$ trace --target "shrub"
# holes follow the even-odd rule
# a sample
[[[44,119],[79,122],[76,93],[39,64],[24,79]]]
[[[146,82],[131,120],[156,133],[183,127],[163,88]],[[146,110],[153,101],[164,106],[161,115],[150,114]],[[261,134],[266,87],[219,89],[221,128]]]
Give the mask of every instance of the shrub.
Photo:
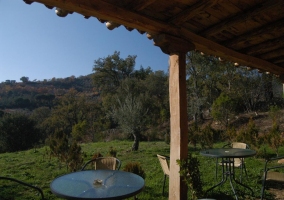
[[[99,152],[95,153],[94,153],[92,157],[92,159],[98,158],[99,157],[103,157],[103,155]]]
[[[145,172],[140,164],[141,163],[135,162],[130,162],[128,163],[127,163],[123,169],[123,171],[131,172],[140,176],[143,178],[147,177],[146,176]]]
[[[109,153],[108,151],[109,156],[116,157],[117,153],[117,150],[112,147],[110,147]]]
[[[190,199],[195,200],[202,196],[203,194],[202,183],[201,178],[201,174],[199,169],[200,163],[197,158],[190,153],[189,152],[188,157],[186,160],[177,160],[177,162],[180,166],[180,175],[183,177],[186,184],[189,189],[191,197]]]

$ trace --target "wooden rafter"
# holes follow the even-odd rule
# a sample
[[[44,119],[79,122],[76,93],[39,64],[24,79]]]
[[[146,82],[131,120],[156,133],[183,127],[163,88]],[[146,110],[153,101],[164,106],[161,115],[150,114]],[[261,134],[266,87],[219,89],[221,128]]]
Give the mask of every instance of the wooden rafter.
[[[145,1],[137,1],[137,2],[133,8],[131,9],[139,11],[142,10],[155,2],[157,0],[149,0]]]
[[[269,60],[279,57],[279,54],[284,55],[284,45],[282,49],[273,50],[264,54],[260,55],[261,58],[267,60]]]
[[[235,38],[231,40],[227,41],[223,43],[222,44],[228,47],[230,47],[237,50],[240,49],[254,45],[252,42],[254,38],[260,38],[262,35],[267,34],[271,34],[271,32],[274,32],[279,31],[279,37],[284,30],[284,19],[281,19],[277,21],[276,22],[267,24],[267,25],[253,30]],[[264,40],[268,40],[267,39],[265,36]],[[264,41],[262,41],[260,39],[259,43]]]
[[[241,49],[240,51],[245,54],[248,54],[252,56],[260,55],[271,51],[276,50],[280,47],[284,47],[284,36],[280,37],[275,39],[269,40],[266,42],[255,45],[245,49]]]
[[[186,9],[181,12],[177,15],[168,20],[169,23],[176,25],[180,25],[184,22],[192,18],[193,17],[198,14],[205,9],[205,8],[210,7],[218,2],[218,0],[208,0],[206,1],[199,1],[193,5]]]
[[[248,20],[252,20],[255,16],[259,15],[260,13],[267,12],[270,10],[272,10],[278,7],[283,7],[284,5],[284,1],[274,0],[272,1],[266,2],[260,6],[254,7],[249,9],[223,21],[208,28],[208,29],[200,31],[199,34],[200,34],[205,37],[209,37],[210,36],[218,33],[228,28],[229,27],[234,26],[234,25],[239,23],[243,23]]]

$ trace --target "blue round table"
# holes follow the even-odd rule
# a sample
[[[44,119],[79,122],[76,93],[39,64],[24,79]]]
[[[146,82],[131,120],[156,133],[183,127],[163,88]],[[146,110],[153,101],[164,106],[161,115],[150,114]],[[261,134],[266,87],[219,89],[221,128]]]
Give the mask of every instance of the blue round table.
[[[61,176],[53,180],[50,185],[51,190],[56,196],[67,199],[92,199],[94,200],[99,199],[103,200],[112,199],[122,199],[134,196],[143,190],[145,182],[143,178],[135,174],[128,172],[116,170],[86,170],[72,173]]]

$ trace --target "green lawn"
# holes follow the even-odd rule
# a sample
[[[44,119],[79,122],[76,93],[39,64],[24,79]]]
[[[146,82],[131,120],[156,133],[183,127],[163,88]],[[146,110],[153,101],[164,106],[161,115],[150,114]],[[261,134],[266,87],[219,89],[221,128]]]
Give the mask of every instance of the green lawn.
[[[166,194],[164,198],[162,195],[163,173],[156,154],[160,154],[169,156],[170,152],[170,146],[164,142],[140,142],[139,151],[135,152],[129,151],[132,144],[132,141],[112,141],[110,142],[100,142],[87,144],[83,144],[82,148],[86,155],[85,161],[90,159],[94,153],[99,152],[106,156],[111,147],[117,150],[117,158],[122,161],[121,171],[125,164],[131,161],[135,161],[140,162],[146,173],[145,184],[145,189],[138,196],[139,199],[149,200],[150,199],[167,199],[168,189],[166,187]],[[69,173],[65,166],[59,164],[56,158],[52,157],[50,158],[47,152],[48,148],[44,147],[34,151],[34,149],[20,152],[0,154],[0,166],[1,172],[0,176],[5,176],[18,179],[30,183],[43,189],[46,199],[59,199],[52,194],[49,188],[50,182],[59,175]],[[246,165],[248,173],[248,177],[243,177],[243,183],[247,184],[253,189],[255,197],[251,197],[250,192],[239,187],[239,192],[242,199],[257,199],[260,195],[261,183],[259,182],[261,170],[264,165],[264,160],[256,158],[246,158]],[[36,192],[8,181],[0,181],[0,199],[38,199]],[[202,175],[203,189],[206,190],[216,183],[215,176],[215,159],[204,157],[199,154],[200,149],[195,149],[189,147],[190,151],[197,156],[201,164],[200,169]],[[229,182],[215,189],[208,197],[214,197],[218,199],[234,199]],[[219,178],[221,178],[221,167],[218,167],[219,173]],[[216,144],[215,147],[221,147],[223,144]],[[236,169],[237,176],[241,170]],[[274,198],[268,194],[269,200]],[[15,198],[11,196],[16,196]]]

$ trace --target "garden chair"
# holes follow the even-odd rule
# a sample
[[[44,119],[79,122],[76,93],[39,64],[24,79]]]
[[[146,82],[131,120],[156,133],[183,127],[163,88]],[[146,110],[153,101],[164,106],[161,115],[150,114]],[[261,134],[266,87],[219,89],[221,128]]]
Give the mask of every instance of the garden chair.
[[[273,182],[284,183],[284,171],[281,172],[281,168],[284,168],[284,161],[283,163],[284,156],[280,157],[273,158],[266,160],[265,164],[264,169],[262,180],[261,199],[262,200],[264,197],[264,193],[267,182]],[[268,167],[268,165],[269,163],[271,163],[273,164]],[[275,163],[277,162],[273,162],[277,160],[279,162]]]
[[[27,183],[13,178],[5,177],[0,176],[0,179],[2,179],[18,183],[22,185],[26,186],[38,191],[40,193],[41,197],[42,200],[44,200],[44,195],[42,190],[40,189],[42,188],[37,187]]]
[[[166,178],[168,175],[168,178],[170,174],[170,170],[169,167],[168,162],[170,158],[168,157],[157,154],[157,156],[161,165],[164,175],[163,187],[162,194],[163,196],[164,194],[164,190]]]
[[[119,170],[121,165],[121,161],[118,159],[114,157],[100,157],[90,160],[86,163],[84,165],[81,170],[85,170],[86,166],[91,163],[93,166],[95,170],[102,169]]]
[[[228,161],[231,162],[231,166],[234,165],[233,166],[241,169],[240,181],[241,183],[242,179],[243,170],[245,171],[245,175],[247,176],[247,172],[244,160],[244,158],[235,158],[233,163],[233,161]],[[249,147],[246,143],[236,142],[232,142],[234,143],[230,143],[223,146],[223,148],[236,148],[245,149],[249,149]],[[220,162],[219,164],[218,159],[217,157],[216,162],[216,168],[215,177],[217,181],[217,171],[218,165],[224,165],[225,163]],[[226,161],[227,163],[229,162],[227,161]]]

